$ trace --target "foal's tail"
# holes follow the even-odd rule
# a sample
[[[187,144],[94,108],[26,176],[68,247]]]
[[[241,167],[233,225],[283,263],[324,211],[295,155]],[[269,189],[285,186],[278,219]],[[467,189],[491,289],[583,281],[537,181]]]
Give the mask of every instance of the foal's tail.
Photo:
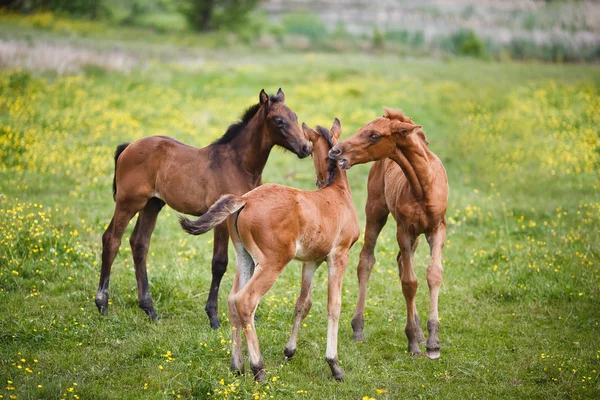
[[[222,196],[216,203],[211,206],[207,212],[194,221],[190,220],[183,216],[179,216],[179,221],[182,228],[190,234],[195,235],[203,234],[226,220],[228,216],[240,210],[247,202],[241,197],[229,194]]]
[[[115,165],[115,172],[113,178],[113,199],[117,198],[116,197],[116,189],[117,191],[116,182],[116,167],[117,161],[122,152],[128,147],[130,143],[124,143],[117,146],[115,153],[114,159]]]

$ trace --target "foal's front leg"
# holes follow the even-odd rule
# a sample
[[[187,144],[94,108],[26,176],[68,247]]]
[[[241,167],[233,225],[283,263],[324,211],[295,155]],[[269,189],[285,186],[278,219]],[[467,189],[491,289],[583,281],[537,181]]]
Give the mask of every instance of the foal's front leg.
[[[314,274],[320,263],[312,262],[304,262],[302,269],[302,278],[301,291],[295,306],[294,318],[294,322],[291,335],[287,344],[284,350],[284,353],[287,358],[293,357],[296,351],[298,334],[301,323],[306,317],[312,306],[312,285]]]
[[[339,320],[341,309],[341,292],[343,277],[347,268],[348,258],[348,249],[343,249],[340,253],[332,255],[328,260],[328,327],[327,338],[326,359],[331,369],[333,377],[338,381],[342,381],[344,373],[338,364],[338,355],[337,346],[338,338]]]
[[[427,269],[427,280],[430,292],[430,314],[427,326],[428,327],[429,335],[426,346],[427,357],[431,359],[436,359],[440,357],[440,345],[438,337],[439,324],[438,311],[438,296],[443,277],[443,268],[441,260],[443,247],[445,242],[446,230],[445,221],[427,237],[430,247],[431,257],[430,263]]]

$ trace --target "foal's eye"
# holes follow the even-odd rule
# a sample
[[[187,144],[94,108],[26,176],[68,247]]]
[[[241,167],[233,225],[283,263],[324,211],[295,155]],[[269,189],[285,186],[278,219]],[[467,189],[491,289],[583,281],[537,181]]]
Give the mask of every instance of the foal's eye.
[[[380,135],[376,133],[371,133],[369,137],[371,141],[375,142],[376,141],[380,139]]]
[[[274,123],[279,126],[281,126],[285,124],[285,120],[283,118],[277,117],[275,118],[274,119]]]

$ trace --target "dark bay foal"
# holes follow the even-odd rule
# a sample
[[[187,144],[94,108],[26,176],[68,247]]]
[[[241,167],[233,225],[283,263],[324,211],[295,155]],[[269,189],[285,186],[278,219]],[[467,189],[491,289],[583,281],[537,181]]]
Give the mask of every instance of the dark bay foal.
[[[115,156],[115,173],[113,187],[116,204],[113,217],[102,238],[102,266],[95,304],[103,315],[108,308],[108,291],[111,267],[120,246],[121,239],[130,220],[139,212],[138,218],[130,239],[137,281],[139,305],[152,319],[157,317],[149,291],[146,267],[146,260],[151,236],[155,227],[157,216],[165,204],[182,213],[200,216],[225,193],[242,195],[262,184],[262,173],[272,148],[277,145],[294,152],[300,159],[310,155],[311,147],[298,123],[296,114],[286,106],[284,94],[280,88],[276,96],[268,96],[264,90],[260,92],[259,103],[249,108],[238,123],[231,125],[223,137],[204,148],[191,147],[168,137],[158,136],[143,138],[131,143],[118,146]],[[223,223],[214,229],[214,251],[212,261],[212,281],[205,309],[213,329],[220,327],[218,316],[218,294],[220,283],[228,265],[228,245],[229,235],[227,225]]]

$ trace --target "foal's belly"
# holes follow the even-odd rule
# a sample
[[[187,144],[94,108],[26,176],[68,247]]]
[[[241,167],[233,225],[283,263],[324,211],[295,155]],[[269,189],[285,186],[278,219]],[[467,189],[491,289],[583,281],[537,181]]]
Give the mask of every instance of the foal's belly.
[[[325,259],[328,255],[331,249],[331,245],[322,240],[317,240],[319,239],[314,237],[312,238],[307,238],[306,240],[298,239],[296,242],[296,247],[295,252],[294,259],[301,261],[320,261]]]

